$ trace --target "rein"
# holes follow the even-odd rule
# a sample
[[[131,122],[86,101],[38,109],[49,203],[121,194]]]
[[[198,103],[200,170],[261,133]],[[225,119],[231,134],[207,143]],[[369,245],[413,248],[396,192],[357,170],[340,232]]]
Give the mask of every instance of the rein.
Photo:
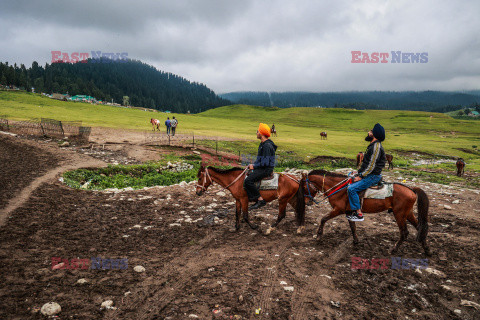
[[[198,182],[196,186],[202,188],[202,192],[203,191],[207,192],[207,187],[206,189],[205,185],[207,181],[207,175],[211,184],[213,184],[213,181],[208,171],[208,168],[205,168],[204,180],[203,181],[202,185],[198,184]],[[246,174],[248,167],[229,184],[221,189],[223,190],[227,189],[238,181],[242,176]],[[300,185],[300,181],[285,173],[282,174]],[[314,201],[316,200],[311,199]]]
[[[207,190],[205,186],[207,177],[208,176],[210,183],[213,184],[213,181],[208,171],[208,168],[205,168],[205,171],[204,180],[202,184],[202,185],[197,184],[197,187],[199,187],[203,189],[201,190],[207,192]],[[248,169],[248,167],[229,184],[221,189],[223,190],[227,189],[234,184],[245,174]]]
[[[327,190],[324,190],[325,182],[325,177],[326,175],[323,176],[322,186],[321,190],[318,190],[313,184],[312,186],[315,190],[320,191],[323,193],[323,198],[318,201],[315,200],[310,191],[310,187],[309,185],[311,181],[308,179],[308,175],[306,180],[307,186],[308,195],[305,195],[317,204],[329,198],[340,191],[346,188],[350,184],[352,183],[352,178],[348,177]]]

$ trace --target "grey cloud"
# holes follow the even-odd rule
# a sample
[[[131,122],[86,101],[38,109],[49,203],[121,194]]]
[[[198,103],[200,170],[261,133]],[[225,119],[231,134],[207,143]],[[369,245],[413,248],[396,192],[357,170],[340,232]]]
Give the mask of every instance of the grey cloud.
[[[382,0],[332,1],[224,1],[220,0],[200,1],[86,1],[78,2],[21,0],[2,4],[0,17],[0,60],[30,64],[34,60],[44,63],[49,61],[51,49],[70,52],[97,50],[116,52],[128,51],[129,57],[153,64],[159,69],[180,74],[188,79],[204,83],[219,92],[235,90],[300,90],[313,91],[372,90],[477,89],[480,85],[480,39],[478,33],[480,21],[476,16],[480,10],[480,3],[476,1],[459,2],[426,0],[386,2]],[[360,65],[351,63],[351,50],[368,52],[397,50],[429,53],[429,63],[420,65],[396,65],[388,64]]]

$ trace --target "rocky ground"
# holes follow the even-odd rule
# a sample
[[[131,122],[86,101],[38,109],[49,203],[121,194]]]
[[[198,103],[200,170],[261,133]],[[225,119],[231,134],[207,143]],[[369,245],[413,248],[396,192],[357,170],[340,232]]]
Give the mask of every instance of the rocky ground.
[[[55,315],[62,319],[358,319],[480,319],[480,258],[478,251],[480,212],[480,191],[408,180],[426,191],[431,201],[429,242],[434,255],[425,258],[418,243],[414,241],[416,231],[409,225],[410,236],[394,258],[388,252],[400,236],[395,221],[389,213],[367,214],[365,222],[356,224],[360,243],[353,246],[349,227],[343,216],[328,222],[322,240],[313,239],[319,219],[330,209],[328,203],[308,207],[305,233],[297,235],[292,209],[287,210],[287,218],[267,237],[261,232],[276,219],[278,207],[276,201],[251,214],[253,221],[261,226],[260,233],[243,224],[239,232],[231,232],[234,221],[234,199],[217,186],[211,187],[205,196],[196,196],[193,184],[149,188],[144,190],[116,192],[96,192],[70,189],[58,181],[59,175],[42,183],[11,212],[9,203],[18,193],[55,166],[62,167],[66,163],[92,164],[90,155],[81,154],[77,147],[59,148],[56,142],[28,141],[20,137],[0,136],[2,212],[6,219],[0,229],[0,319],[44,319],[40,308],[49,302],[58,303],[62,311]],[[371,266],[372,259],[387,259],[386,268],[359,269],[351,260],[367,259]],[[391,258],[427,262],[429,269],[397,268]],[[77,268],[73,259],[88,259],[87,269]],[[52,268],[52,257],[59,258],[65,264]],[[151,150],[129,160],[143,162],[141,155],[153,156]],[[109,163],[128,155],[112,153]],[[120,268],[119,261],[127,262],[126,268]],[[393,171],[385,179],[396,179]],[[92,259],[101,262],[101,267],[92,263]]]

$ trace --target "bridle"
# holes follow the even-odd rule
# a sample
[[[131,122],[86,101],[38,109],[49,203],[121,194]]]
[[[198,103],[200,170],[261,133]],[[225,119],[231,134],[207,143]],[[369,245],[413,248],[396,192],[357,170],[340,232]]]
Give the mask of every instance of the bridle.
[[[211,185],[212,183],[213,185],[213,180],[212,180],[208,171],[208,168],[205,168],[204,175],[204,179],[202,185],[199,185],[197,182],[197,187],[203,188],[202,189],[202,191],[206,191],[208,189],[205,187],[207,180],[207,175],[208,177]]]

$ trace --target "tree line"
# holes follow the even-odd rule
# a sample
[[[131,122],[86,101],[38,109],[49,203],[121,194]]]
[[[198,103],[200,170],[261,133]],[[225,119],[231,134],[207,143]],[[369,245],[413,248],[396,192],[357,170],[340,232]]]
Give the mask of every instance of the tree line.
[[[90,59],[83,63],[57,63],[41,65],[34,61],[31,67],[26,68],[24,64],[19,65],[0,62],[0,84],[4,86],[13,86],[30,91],[32,87],[38,92],[50,93],[59,93],[72,95],[85,95],[92,96],[99,100],[123,104],[123,96],[128,96],[130,105],[135,106],[182,113],[190,112],[195,113],[230,104],[230,101],[220,97],[202,83],[192,82],[178,75],[158,70],[154,67],[136,60],[130,60],[120,63],[103,58],[94,62]]]
[[[425,111],[446,112],[460,109],[466,106],[473,106],[480,103],[480,92],[476,91],[460,92],[428,91],[422,91],[418,92],[412,91],[362,91],[360,92],[248,92],[236,92],[221,94],[222,97],[235,103],[264,106],[289,107],[311,107],[342,108],[388,110],[406,110]]]

